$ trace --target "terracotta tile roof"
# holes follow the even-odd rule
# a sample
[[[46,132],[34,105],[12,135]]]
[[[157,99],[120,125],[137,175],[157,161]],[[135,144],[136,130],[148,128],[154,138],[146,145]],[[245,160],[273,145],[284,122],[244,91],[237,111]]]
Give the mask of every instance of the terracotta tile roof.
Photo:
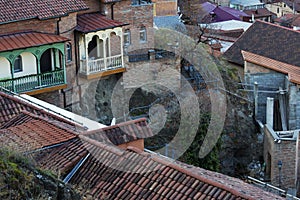
[[[101,2],[106,3],[120,2],[122,0],[101,0]]]
[[[297,66],[300,66],[300,47],[300,32],[289,29],[281,26],[258,20],[256,20],[254,24],[247,29],[244,33],[223,55],[231,62],[241,65],[245,64],[244,63],[241,51],[242,50],[273,59],[289,64]]]
[[[83,14],[78,16],[77,19],[77,26],[76,30],[84,33],[93,32],[101,30],[103,30],[118,27],[127,25],[129,25],[124,23],[109,19],[99,13],[86,13],[88,14]]]
[[[63,117],[53,114],[31,104],[15,96],[1,92],[0,93],[0,126],[7,127],[14,125],[21,124],[23,119],[24,120],[29,117],[27,116],[22,116],[26,110],[31,113],[48,119],[49,120],[55,120],[61,122],[59,123],[64,123],[64,126],[69,128],[70,130],[74,130],[79,131],[83,130],[83,127],[76,123]]]
[[[252,53],[246,51],[242,51],[242,53],[244,60],[250,62],[267,68],[278,72],[283,73],[288,75],[290,81],[297,84],[300,84],[300,66],[296,66],[288,64],[272,59],[262,56]]]
[[[71,131],[68,127],[64,126],[65,124],[58,121],[43,117],[32,114],[24,110],[19,118],[19,116],[14,119],[15,124],[11,123],[9,127],[7,123],[4,129],[0,129],[0,142],[3,146],[7,146],[23,152],[30,151],[53,145],[62,143],[76,137],[78,135],[73,131]],[[24,121],[19,121],[23,119],[27,119]]]
[[[93,198],[100,199],[104,197],[110,199],[178,199],[182,200],[187,199],[266,199],[283,199],[246,183],[241,180],[224,175],[181,163],[153,153],[142,152],[141,150],[131,147],[126,150],[121,150],[113,146],[93,140],[81,134],[78,138],[68,142],[52,151],[48,156],[51,160],[48,159],[40,160],[45,167],[62,171],[70,170],[80,160],[86,158],[79,168],[70,179],[70,183],[81,188],[83,193],[92,195]]]
[[[138,119],[125,122],[110,126],[100,129],[83,133],[81,133],[90,138],[98,141],[112,144],[117,145],[123,144],[140,139],[145,138],[147,138],[153,136],[153,134],[150,128],[147,124],[146,122],[146,118],[140,118],[142,119]]]
[[[4,35],[0,35],[0,52],[26,48],[31,47],[39,46],[47,44],[51,44],[56,43],[68,41],[69,39],[58,35],[41,33],[35,32],[23,32],[19,33],[13,33]]]
[[[7,23],[11,22],[24,20],[36,18],[41,19],[45,19],[59,17],[68,15],[70,13],[88,9],[87,5],[85,4],[83,0],[49,0],[45,1],[37,0],[0,0],[0,23]]]
[[[277,15],[273,13],[272,12],[265,8],[257,8],[259,9],[244,10],[244,14],[245,13],[251,17],[253,14],[255,18],[260,17],[266,17],[274,15]]]
[[[284,16],[277,18],[274,20],[275,22],[284,24],[289,26],[293,26],[300,27],[300,14],[285,14]]]

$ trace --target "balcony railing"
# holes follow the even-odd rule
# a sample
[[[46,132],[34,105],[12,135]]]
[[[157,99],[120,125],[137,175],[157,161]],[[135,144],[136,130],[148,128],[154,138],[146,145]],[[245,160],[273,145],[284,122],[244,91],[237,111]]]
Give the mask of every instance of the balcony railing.
[[[54,71],[41,74],[35,74],[22,77],[20,77],[12,79],[0,80],[0,87],[2,87],[8,90],[18,93],[31,91],[39,89],[53,86],[60,85],[65,83],[64,75],[64,71],[63,69],[59,69]]]
[[[122,56],[120,55],[116,55],[118,56],[112,56],[107,58],[91,59],[91,57],[88,61],[86,60],[81,60],[81,65],[80,72],[87,75],[95,73],[102,72],[119,68],[121,68],[123,67],[122,60]]]
[[[160,59],[164,59],[173,58],[175,57],[175,53],[174,52],[170,52],[165,50],[160,50],[156,49],[153,51],[149,51],[145,53],[132,54],[132,53],[128,55],[128,58],[129,62],[134,62],[147,61],[151,60],[151,58],[150,54],[153,53],[154,57],[153,59],[157,59],[156,60]]]

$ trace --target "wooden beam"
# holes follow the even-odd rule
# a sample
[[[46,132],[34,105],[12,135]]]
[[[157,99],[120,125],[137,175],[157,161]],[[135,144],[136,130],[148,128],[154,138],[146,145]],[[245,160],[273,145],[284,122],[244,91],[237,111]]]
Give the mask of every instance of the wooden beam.
[[[95,73],[88,75],[81,75],[88,80],[95,79],[95,78],[99,78],[107,76],[114,74],[121,73],[126,71],[126,68],[117,68],[119,69],[110,70],[102,72]]]
[[[53,91],[67,88],[67,84],[62,84],[64,85],[60,85],[49,87],[47,87],[31,91],[27,92],[22,92],[28,95],[34,95],[42,93],[50,92]]]

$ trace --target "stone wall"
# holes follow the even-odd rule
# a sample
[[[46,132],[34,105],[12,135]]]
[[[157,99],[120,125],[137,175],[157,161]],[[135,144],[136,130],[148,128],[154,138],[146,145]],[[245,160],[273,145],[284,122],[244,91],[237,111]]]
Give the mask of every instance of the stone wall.
[[[279,187],[279,174],[278,161],[280,160],[282,161],[281,178],[281,182],[280,186],[285,189],[291,188],[295,188],[297,171],[297,159],[298,154],[297,151],[298,149],[297,144],[297,140],[283,140],[279,143],[274,141],[274,131],[270,127],[266,126],[264,128],[265,137],[264,140],[264,159],[266,163],[266,172],[270,179],[272,184]]]
[[[59,107],[63,107],[63,96],[59,90],[56,90],[56,91],[41,93],[42,94],[32,95],[36,98],[44,101],[57,106]]]

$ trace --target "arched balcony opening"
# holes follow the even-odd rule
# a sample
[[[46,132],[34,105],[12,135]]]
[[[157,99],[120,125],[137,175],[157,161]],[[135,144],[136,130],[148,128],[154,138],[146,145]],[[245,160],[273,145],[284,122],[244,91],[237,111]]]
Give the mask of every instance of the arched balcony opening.
[[[62,54],[59,50],[54,48],[50,48],[50,49],[45,50],[41,56],[40,61],[40,73],[45,73],[61,69],[63,65],[63,56]]]
[[[83,35],[79,39],[79,52],[81,60],[80,73],[87,76],[97,77],[97,74],[103,75],[103,72],[107,72],[110,71],[108,74],[115,73],[120,73],[120,68],[124,68],[123,65],[123,57],[122,40],[121,38],[122,34],[122,30],[120,27],[117,31],[113,30],[100,31]],[[115,72],[111,72],[117,69],[119,69]]]

